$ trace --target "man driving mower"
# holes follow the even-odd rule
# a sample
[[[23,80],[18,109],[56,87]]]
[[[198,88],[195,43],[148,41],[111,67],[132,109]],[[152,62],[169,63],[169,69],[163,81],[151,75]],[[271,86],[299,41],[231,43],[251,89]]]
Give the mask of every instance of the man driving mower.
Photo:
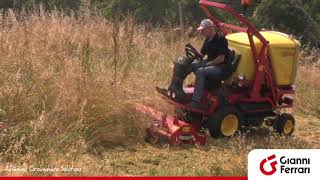
[[[200,54],[191,44],[187,44],[185,49],[186,53],[186,57],[179,57],[174,63],[173,77],[170,85],[168,89],[158,88],[157,87],[157,91],[162,94],[170,97],[178,101],[183,102],[184,96],[185,94],[183,90],[183,81],[186,77],[186,76],[192,72],[194,72],[196,76],[195,87],[192,99],[192,102],[188,105],[195,109],[204,109],[203,105],[200,103],[205,84],[205,82],[208,78],[215,81],[220,81],[225,78],[227,69],[227,64],[226,60],[229,55],[228,43],[225,37],[221,34],[216,31],[214,25],[212,21],[208,19],[204,19],[197,30],[206,38],[201,48]]]
[[[206,58],[201,61],[197,63],[192,63],[192,69],[196,76],[195,87],[193,96],[192,101],[189,105],[193,108],[200,109],[204,108],[200,102],[202,95],[206,78],[210,77],[210,78],[218,81],[224,79],[227,69],[227,64],[226,60],[228,57],[229,51],[228,46],[228,42],[224,35],[215,31],[214,25],[212,21],[208,19],[204,19],[197,30],[201,33],[201,35],[205,37],[205,40],[201,48],[201,54],[203,58],[206,56]]]

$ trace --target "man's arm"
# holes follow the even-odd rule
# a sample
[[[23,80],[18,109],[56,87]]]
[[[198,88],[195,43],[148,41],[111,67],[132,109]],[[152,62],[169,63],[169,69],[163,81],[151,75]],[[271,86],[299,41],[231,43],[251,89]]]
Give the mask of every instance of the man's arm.
[[[218,57],[211,61],[206,64],[207,66],[218,65],[224,63],[225,59],[225,55],[219,55]]]
[[[203,59],[205,57],[207,53],[206,48],[206,44],[207,40],[205,40],[202,45],[200,51],[200,53]]]

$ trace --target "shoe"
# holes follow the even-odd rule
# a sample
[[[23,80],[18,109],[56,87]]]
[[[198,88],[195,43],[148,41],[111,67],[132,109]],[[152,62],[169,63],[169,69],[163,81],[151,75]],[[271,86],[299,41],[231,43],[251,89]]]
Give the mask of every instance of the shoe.
[[[165,88],[156,87],[156,91],[161,94],[165,96],[167,96],[167,92],[169,91]]]
[[[204,110],[207,108],[199,102],[195,101],[193,101],[187,105],[192,108],[193,108],[193,109]]]

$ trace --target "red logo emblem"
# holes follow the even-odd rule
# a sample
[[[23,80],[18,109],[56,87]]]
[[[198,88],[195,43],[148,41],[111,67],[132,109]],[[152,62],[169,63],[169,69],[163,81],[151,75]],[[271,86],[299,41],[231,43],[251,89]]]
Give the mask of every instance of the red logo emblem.
[[[260,164],[260,171],[264,174],[268,176],[273,175],[276,171],[277,169],[276,168],[277,163],[278,165],[277,161],[274,161],[270,162],[270,165],[272,169],[271,171],[266,171],[264,168],[265,163],[267,163],[267,162],[275,159],[276,157],[276,155],[272,155],[267,158],[262,160]]]

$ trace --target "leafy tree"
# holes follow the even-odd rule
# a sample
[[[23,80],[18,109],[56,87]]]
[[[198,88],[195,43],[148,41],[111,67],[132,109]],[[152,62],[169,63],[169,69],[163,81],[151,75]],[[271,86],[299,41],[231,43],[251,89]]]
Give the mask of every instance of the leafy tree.
[[[305,43],[311,43],[312,45],[319,46],[320,29],[319,22],[319,5],[319,0],[313,0],[312,3],[306,3],[301,0],[284,0],[280,1],[276,0],[263,0],[257,8],[253,18],[258,27],[265,28],[274,29],[301,37],[301,40]]]
[[[154,23],[159,22],[163,22],[163,20],[169,13],[168,9],[170,6],[170,0],[160,0],[162,1],[156,0],[97,0],[92,3],[101,10],[106,17],[111,17],[120,16],[124,14],[130,13],[135,14],[138,21],[140,22],[144,22],[149,21]]]
[[[73,0],[1,0],[0,3],[0,8],[12,8],[19,9],[24,8],[28,10],[33,10],[40,4],[42,4],[47,10],[51,10],[55,8],[60,9],[65,9],[63,10],[72,9],[77,9],[79,6],[81,2],[82,1],[76,0],[77,1]]]
[[[0,9],[14,8],[15,10],[24,9],[31,11],[35,9],[40,3],[47,10],[57,9],[66,11],[73,10],[77,12],[85,4],[90,4],[95,10],[100,11],[107,18],[121,18],[129,13],[135,15],[135,18],[139,23],[150,22],[154,24],[169,25],[173,24],[178,26],[179,20],[178,2],[182,6],[184,16],[183,20],[189,25],[196,26],[205,16],[199,6],[199,0],[0,0]],[[246,13],[248,18],[259,28],[266,28],[278,30],[289,34],[293,34],[301,38],[303,42],[310,43],[315,46],[319,46],[320,28],[320,0],[310,0],[306,1],[300,0],[253,0],[253,4]],[[229,5],[239,12],[242,12],[241,0],[216,0],[214,1],[224,3]],[[213,13],[220,19],[227,22],[232,22],[232,18],[220,10],[214,9]]]
[[[13,0],[1,0],[0,3],[0,8],[6,8],[13,7]]]

